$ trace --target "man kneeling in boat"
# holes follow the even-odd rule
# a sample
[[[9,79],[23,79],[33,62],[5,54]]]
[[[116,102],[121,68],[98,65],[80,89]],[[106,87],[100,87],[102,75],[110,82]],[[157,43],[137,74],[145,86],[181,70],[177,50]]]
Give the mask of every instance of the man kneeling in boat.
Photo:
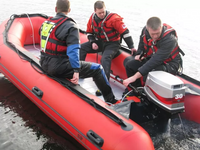
[[[134,58],[127,61],[125,65],[126,71],[128,78],[123,81],[123,83],[126,87],[130,84],[133,86],[138,87],[142,86],[142,82],[145,82],[147,76],[150,71],[155,70],[160,70],[165,71],[171,73],[175,75],[181,70],[182,72],[182,59],[180,55],[180,52],[183,56],[184,55],[183,51],[179,48],[176,32],[172,27],[166,24],[162,24],[161,20],[157,17],[152,17],[148,19],[148,20],[145,27],[143,29],[140,38],[138,49]],[[143,77],[143,81],[142,78],[140,78]]]
[[[106,102],[115,103],[116,101],[109,83],[102,66],[96,63],[91,63],[83,61],[79,61],[80,39],[79,34],[79,30],[76,24],[73,19],[66,16],[70,11],[70,2],[67,0],[57,0],[55,9],[56,13],[57,13],[55,17],[49,17],[49,19],[42,24],[41,29],[41,56],[40,63],[43,70],[49,75],[58,77],[62,77],[70,79],[72,83],[77,84],[79,80],[79,76],[82,78],[92,77],[97,86],[101,91]]]

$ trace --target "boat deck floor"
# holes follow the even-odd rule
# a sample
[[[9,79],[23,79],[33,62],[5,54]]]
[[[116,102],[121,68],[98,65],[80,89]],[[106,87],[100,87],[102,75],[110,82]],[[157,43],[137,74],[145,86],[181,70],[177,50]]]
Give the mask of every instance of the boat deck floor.
[[[91,93],[95,95],[95,94],[98,89],[94,82],[92,78],[87,78],[85,79],[80,79],[79,82],[80,86],[82,87]],[[125,88],[122,84],[118,82],[111,78],[110,79],[110,84],[114,94],[116,98],[117,99],[121,99],[122,97],[122,93],[124,92]],[[39,45],[27,45],[29,46],[24,46],[24,48],[30,52],[35,56],[39,58],[40,58],[40,49]],[[100,99],[104,100],[103,97],[104,96],[98,96]]]

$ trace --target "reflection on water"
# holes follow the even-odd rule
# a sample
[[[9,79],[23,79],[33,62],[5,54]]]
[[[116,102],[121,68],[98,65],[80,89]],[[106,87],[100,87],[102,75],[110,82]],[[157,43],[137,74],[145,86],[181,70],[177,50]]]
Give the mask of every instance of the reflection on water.
[[[0,149],[7,150],[67,150],[79,150],[84,148],[63,130],[48,117],[36,106],[27,98],[11,83],[0,73],[0,118],[1,122],[0,135]],[[182,118],[182,124],[179,117],[175,117],[170,121],[170,126],[165,133],[160,133],[155,130],[156,126],[153,123],[147,124],[144,127],[150,135],[153,141],[156,150],[200,150],[200,125],[196,123],[186,120]]]
[[[85,149],[81,145],[70,136],[55,123],[48,117],[34,104],[26,97],[11,83],[0,73],[0,118],[1,122],[0,135],[0,150],[59,150],[76,150]]]
[[[177,117],[171,119],[171,121],[169,124],[167,131],[163,133],[159,133],[154,129],[155,127],[151,125],[147,125],[148,127],[146,129],[150,135],[152,139],[156,150],[199,150],[200,148],[200,124],[186,120],[182,118],[180,119],[177,115]]]

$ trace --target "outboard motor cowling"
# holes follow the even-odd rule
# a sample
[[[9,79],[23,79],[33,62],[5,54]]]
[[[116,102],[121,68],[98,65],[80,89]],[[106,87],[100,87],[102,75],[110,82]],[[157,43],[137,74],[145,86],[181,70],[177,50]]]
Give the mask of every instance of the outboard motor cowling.
[[[184,82],[177,77],[167,72],[161,71],[151,71],[153,72],[149,72],[144,88],[144,91],[149,101],[150,101],[159,107],[168,112],[171,114],[174,114],[182,112],[185,110],[184,104],[185,90]]]

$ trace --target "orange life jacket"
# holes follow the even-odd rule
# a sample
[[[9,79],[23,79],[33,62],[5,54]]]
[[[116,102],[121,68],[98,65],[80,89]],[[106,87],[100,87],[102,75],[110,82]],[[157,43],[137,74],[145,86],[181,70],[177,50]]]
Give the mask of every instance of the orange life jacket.
[[[104,41],[115,41],[120,40],[120,35],[119,31],[118,31],[113,27],[109,25],[111,21],[115,20],[116,18],[120,18],[121,20],[124,18],[122,18],[118,15],[114,13],[108,13],[107,15],[101,22],[97,23],[94,18],[95,14],[95,12],[90,18],[91,25],[93,32],[97,38],[102,39]],[[123,32],[127,29],[126,28],[118,29],[121,30],[125,30],[120,32],[124,33]]]

